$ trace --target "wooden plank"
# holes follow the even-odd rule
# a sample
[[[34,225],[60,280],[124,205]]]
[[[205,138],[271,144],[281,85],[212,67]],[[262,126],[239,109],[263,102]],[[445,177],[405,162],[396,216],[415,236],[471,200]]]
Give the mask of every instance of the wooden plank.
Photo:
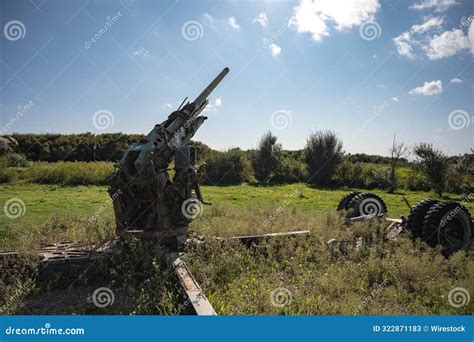
[[[192,275],[189,269],[182,259],[180,258],[178,253],[169,253],[169,259],[172,266],[173,267],[181,285],[187,296],[189,301],[192,305],[197,315],[211,316],[217,314],[201,288],[195,279]]]

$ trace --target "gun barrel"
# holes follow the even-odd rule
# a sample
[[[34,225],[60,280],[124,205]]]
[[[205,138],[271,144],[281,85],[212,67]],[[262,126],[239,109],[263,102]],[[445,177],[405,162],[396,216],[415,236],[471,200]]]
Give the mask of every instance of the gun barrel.
[[[210,94],[217,86],[227,74],[229,72],[229,68],[225,67],[217,76],[202,92],[195,100],[194,102],[199,105],[205,101]]]

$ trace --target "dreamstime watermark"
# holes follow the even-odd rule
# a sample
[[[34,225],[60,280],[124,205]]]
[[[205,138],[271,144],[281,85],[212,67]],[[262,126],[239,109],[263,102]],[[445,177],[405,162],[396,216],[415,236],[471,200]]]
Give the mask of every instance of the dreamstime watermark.
[[[25,283],[18,287],[12,297],[11,296],[1,308],[0,306],[0,313],[2,313],[6,311],[12,306],[14,306],[17,301],[22,297],[27,294],[34,288],[35,282],[33,279],[28,279]]]
[[[448,115],[448,124],[451,130],[460,130],[469,127],[469,126],[473,121],[474,123],[474,117],[471,117],[465,110],[459,109],[457,109],[453,111]]]
[[[87,224],[90,225],[97,221],[97,220],[102,213],[107,210],[107,209],[114,200],[118,199],[119,196],[123,194],[121,188],[114,193],[110,196],[111,198],[106,200],[106,202],[92,215],[87,219]]]
[[[113,113],[107,110],[103,109],[94,113],[92,120],[94,127],[99,130],[104,130],[113,127],[114,123],[114,117]]]
[[[358,135],[364,130],[371,124],[373,124],[376,119],[384,112],[389,105],[389,101],[385,100],[381,105],[375,106],[372,109],[372,111],[370,117],[363,122],[361,126],[354,131],[353,136],[354,137]]]
[[[195,198],[189,198],[182,203],[181,207],[181,211],[184,217],[188,218],[189,219],[194,219],[202,215],[203,211],[203,205],[202,203],[199,199]]]
[[[34,106],[34,102],[30,100],[27,104],[17,106],[17,111],[14,117],[13,117],[7,122],[5,126],[3,126],[1,130],[2,134],[6,134],[8,130],[10,130],[15,124],[18,121],[22,118],[24,114],[30,110]]]
[[[286,22],[290,22],[291,18],[290,19],[284,20],[283,19],[283,24],[275,30],[270,38],[264,38],[263,41],[263,46],[264,48],[268,48],[273,44],[274,44],[279,37],[288,29],[289,25],[290,24],[286,24]]]
[[[452,44],[456,45],[459,38],[459,30],[462,31],[467,28],[469,28],[474,19],[473,15],[468,16],[470,17],[462,16],[460,24],[456,30],[454,28],[450,31],[448,31],[443,34],[446,38],[446,44]],[[448,18],[448,21],[451,21],[445,14],[442,18],[443,23],[445,18]]]
[[[122,17],[122,14],[119,10],[117,13],[112,16],[107,16],[106,18],[106,22],[103,27],[99,29],[95,35],[90,39],[84,43],[84,47],[87,49],[91,48],[93,44],[100,40],[105,33]]]
[[[21,199],[17,198],[14,198],[7,200],[4,205],[4,212],[7,217],[12,219],[16,219],[21,217],[25,215],[26,211],[26,206],[24,202]]]
[[[52,328],[51,323],[44,323],[44,327],[34,328],[17,328],[10,326],[5,329],[5,334],[8,335],[49,335],[47,336],[54,335],[85,335],[85,328]]]
[[[270,300],[273,306],[281,308],[290,305],[292,301],[292,295],[291,291],[286,288],[283,287],[279,287],[272,291],[270,295]]]
[[[353,314],[356,315],[365,307],[366,307],[377,297],[380,292],[381,291],[389,285],[388,279],[384,279],[384,281],[380,283],[375,283],[372,288],[370,294],[365,297],[363,303],[359,305],[353,310]]]
[[[377,215],[383,212],[383,206],[381,202],[381,201],[376,198],[372,197],[368,197],[368,198],[363,199],[359,205],[359,211],[360,215]]]
[[[451,289],[448,295],[448,303],[452,306],[456,308],[459,308],[468,305],[470,301],[470,295],[467,289],[461,287],[458,287]]]
[[[193,20],[184,23],[181,29],[181,33],[183,38],[188,41],[193,41],[202,38],[204,33],[204,29],[202,25],[199,21]]]
[[[271,118],[271,125],[276,129],[281,130],[290,127],[292,123],[292,114],[294,114],[290,111],[284,110],[277,110],[272,113]]]
[[[15,41],[24,38],[26,34],[26,30],[25,26],[21,21],[17,20],[13,20],[6,23],[4,27],[4,32],[5,38],[11,41]]]
[[[365,21],[359,28],[359,34],[361,38],[367,41],[372,41],[376,39],[380,38],[382,30],[381,29],[380,25],[375,21]]]
[[[92,300],[95,306],[102,308],[113,305],[115,298],[113,291],[110,288],[106,287],[100,287],[95,290],[92,295]]]
[[[285,199],[280,206],[275,209],[268,217],[266,217],[262,224],[263,227],[267,227],[273,221],[278,217],[291,202],[294,199],[298,196],[301,195],[301,191],[298,189],[293,192],[293,193],[289,195],[285,195]]]

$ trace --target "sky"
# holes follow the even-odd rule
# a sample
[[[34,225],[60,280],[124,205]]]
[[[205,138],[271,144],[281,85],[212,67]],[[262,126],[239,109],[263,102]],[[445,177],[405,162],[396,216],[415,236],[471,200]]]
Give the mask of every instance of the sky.
[[[334,130],[343,142],[345,152],[386,155],[394,137],[410,146],[420,142],[427,142],[451,155],[467,152],[474,147],[474,2],[469,0],[371,0],[233,1],[69,0],[0,0],[0,24],[3,29],[0,41],[0,134],[23,133],[148,133],[156,123],[162,122],[185,98],[194,99],[225,66],[231,71],[209,98],[208,119],[194,137],[215,149],[256,147],[261,136],[271,130],[285,149],[301,149],[310,134],[317,130]]]

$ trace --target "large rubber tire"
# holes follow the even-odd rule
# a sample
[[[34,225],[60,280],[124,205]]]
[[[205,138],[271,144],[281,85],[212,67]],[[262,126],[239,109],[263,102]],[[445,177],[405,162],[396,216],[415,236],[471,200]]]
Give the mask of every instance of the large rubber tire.
[[[361,193],[359,192],[357,192],[353,191],[355,192],[350,192],[345,195],[340,201],[337,207],[337,211],[346,210],[347,210],[348,206],[348,205],[353,198],[359,194]]]
[[[428,211],[425,217],[422,229],[422,237],[425,242],[434,247],[440,244],[443,248],[443,254],[450,255],[455,252],[462,249],[466,250],[470,247],[473,238],[472,231],[472,220],[469,211],[462,205],[453,201],[442,201],[432,206]]]
[[[405,228],[411,233],[413,238],[420,238],[422,235],[422,228],[426,214],[433,205],[438,203],[438,200],[430,199],[426,199],[419,202],[412,207],[408,216]]]
[[[374,214],[378,215],[387,213],[387,208],[384,202],[379,196],[372,193],[361,193],[352,198],[347,207],[348,217],[358,217],[358,216]]]

